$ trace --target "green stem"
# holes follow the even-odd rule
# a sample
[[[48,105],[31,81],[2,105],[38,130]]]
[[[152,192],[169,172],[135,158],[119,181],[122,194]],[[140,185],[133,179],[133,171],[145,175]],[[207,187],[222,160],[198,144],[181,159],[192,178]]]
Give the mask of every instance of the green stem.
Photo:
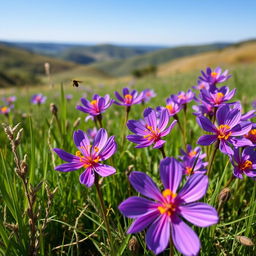
[[[173,247],[173,240],[172,240],[172,236],[170,232],[170,253],[169,253],[169,256],[174,256],[174,247]],[[171,232],[171,231],[170,231]]]
[[[177,115],[172,116],[174,117],[174,118],[177,122],[182,134],[183,143],[184,145],[184,150],[186,147],[186,141],[185,137],[184,130]]]
[[[122,148],[123,150],[126,134],[126,123],[127,125],[129,115],[131,108],[130,106],[127,106],[125,112],[125,117],[123,127],[122,143]]]
[[[111,251],[111,255],[114,255],[113,243],[112,239],[111,232],[109,224],[109,222],[106,211],[102,194],[99,183],[99,177],[97,173],[95,173],[95,185],[97,193],[99,198],[101,210],[102,216],[103,217],[107,232],[110,245]]]
[[[160,148],[159,149],[162,154],[163,158],[167,157],[166,156],[164,149],[164,146],[163,146]]]
[[[214,159],[216,155],[217,151],[219,147],[219,141],[217,141],[215,145],[215,147],[211,155],[210,161],[209,163],[207,175],[210,176],[211,171]]]
[[[103,128],[102,119],[102,115],[101,114],[97,116],[97,118],[100,128]]]

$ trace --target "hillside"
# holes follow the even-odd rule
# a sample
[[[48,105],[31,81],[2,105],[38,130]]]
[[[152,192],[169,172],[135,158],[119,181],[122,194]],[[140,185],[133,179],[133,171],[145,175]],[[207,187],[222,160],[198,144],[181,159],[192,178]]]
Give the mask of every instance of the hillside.
[[[51,73],[57,73],[61,71],[65,71],[75,67],[76,65],[74,63],[55,59],[48,57],[38,55],[27,51],[4,45],[0,45],[0,85],[1,87],[21,85],[38,83],[40,80],[39,76],[45,73],[44,67],[44,63],[48,62],[51,66]]]
[[[174,59],[199,53],[206,52],[218,49],[222,49],[226,47],[231,44],[225,43],[217,43],[215,44],[204,45],[194,46],[186,46],[170,48],[160,50],[145,54],[141,56],[134,57],[124,60],[119,60],[107,62],[93,64],[93,66],[110,74],[116,76],[121,76],[131,74],[132,70],[143,68],[150,65],[158,66],[159,65]]]
[[[221,50],[203,53],[188,57],[184,57],[167,63],[159,66],[158,73],[160,76],[164,76],[175,73],[180,72],[192,71],[198,69],[203,69],[207,66],[215,67],[216,66],[229,66],[239,64],[243,64],[256,63],[256,41],[252,40],[253,41],[243,42],[239,43]]]

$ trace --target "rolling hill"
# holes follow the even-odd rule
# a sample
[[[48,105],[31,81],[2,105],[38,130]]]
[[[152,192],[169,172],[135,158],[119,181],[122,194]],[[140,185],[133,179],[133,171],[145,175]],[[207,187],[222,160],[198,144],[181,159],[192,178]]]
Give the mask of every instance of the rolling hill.
[[[240,64],[245,64],[256,63],[256,40],[252,40],[250,41],[242,42],[228,47],[222,50],[213,51],[194,55],[194,56],[185,57],[174,60],[160,66],[158,70],[158,75],[164,76],[175,73],[191,71],[201,69],[205,69],[205,67],[210,66],[212,67],[221,66],[225,67]]]
[[[150,65],[158,66],[159,65],[170,61],[171,60],[200,53],[216,50],[222,49],[230,45],[229,43],[218,43],[214,44],[194,46],[186,46],[178,47],[163,49],[138,56],[129,58],[124,60],[120,60],[104,62],[92,64],[92,66],[114,76],[122,76],[131,74],[132,70],[143,68]]]

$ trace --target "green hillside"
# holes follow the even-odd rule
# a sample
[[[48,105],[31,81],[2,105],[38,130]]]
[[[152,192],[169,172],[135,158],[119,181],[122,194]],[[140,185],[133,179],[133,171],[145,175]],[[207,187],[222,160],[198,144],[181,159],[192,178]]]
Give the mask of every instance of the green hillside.
[[[46,62],[50,63],[50,69],[52,74],[68,70],[77,66],[74,63],[55,59],[48,57],[42,56],[23,50],[3,45],[0,44],[0,87],[15,86],[30,84],[35,84],[40,82],[40,76],[45,73],[44,66]]]
[[[92,64],[92,66],[97,68],[110,74],[110,75],[119,76],[131,74],[132,70],[143,68],[150,65],[154,65],[157,66],[166,62],[182,57],[215,50],[220,50],[226,47],[231,44],[221,43],[214,44],[194,46],[187,46],[164,49],[156,51],[139,56],[134,57],[124,60],[120,60],[110,61]]]

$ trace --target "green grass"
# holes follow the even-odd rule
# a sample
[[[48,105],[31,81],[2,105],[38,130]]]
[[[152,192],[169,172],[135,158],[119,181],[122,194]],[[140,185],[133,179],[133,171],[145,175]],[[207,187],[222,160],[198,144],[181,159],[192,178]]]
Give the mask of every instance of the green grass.
[[[57,188],[50,209],[49,221],[44,235],[40,239],[40,255],[109,255],[109,249],[106,229],[100,214],[100,207],[96,194],[95,187],[89,189],[79,183],[79,175],[81,171],[62,173],[55,171],[53,167],[63,162],[51,151],[55,146],[71,153],[77,152],[72,139],[74,129],[86,130],[95,126],[92,121],[84,122],[85,114],[76,110],[75,106],[82,94],[86,92],[90,99],[94,92],[103,95],[108,92],[113,98],[115,89],[119,91],[126,85],[113,83],[107,86],[98,86],[94,84],[87,87],[73,88],[69,85],[63,87],[57,86],[53,89],[46,87],[41,89],[48,97],[46,104],[39,106],[30,105],[29,97],[39,89],[32,88],[15,91],[18,99],[12,112],[8,118],[1,116],[1,121],[14,125],[20,122],[23,132],[21,143],[18,147],[18,153],[21,159],[27,154],[28,172],[29,183],[35,188],[43,180],[43,185],[38,191],[34,207],[39,213],[37,227],[42,226],[47,206],[47,191],[45,185],[47,183],[51,191]],[[102,186],[104,200],[108,210],[112,235],[114,238],[116,255],[134,255],[128,248],[128,244],[131,237],[125,233],[131,221],[121,215],[117,208],[124,199],[136,193],[128,182],[128,175],[133,170],[142,171],[150,175],[156,182],[161,187],[158,168],[161,155],[159,151],[151,148],[141,149],[135,149],[133,144],[126,141],[122,151],[121,144],[125,110],[121,106],[114,105],[104,113],[103,125],[107,130],[109,135],[115,135],[118,143],[118,149],[116,154],[106,162],[117,169],[117,174],[103,179]],[[245,235],[255,241],[256,213],[255,201],[256,197],[255,181],[246,178],[233,182],[231,188],[231,199],[225,204],[220,216],[220,221],[217,225],[207,228],[201,228],[193,227],[199,236],[202,244],[201,255],[256,255],[255,246],[249,247],[242,245],[234,238],[238,235]],[[29,241],[29,234],[28,217],[26,210],[28,204],[21,181],[16,174],[14,161],[8,139],[2,129],[0,136],[0,150],[1,154],[0,165],[0,255],[28,255]],[[187,89],[196,83],[198,73],[188,73],[162,78],[148,78],[140,80],[133,86],[137,89],[153,88],[158,96],[145,105],[136,105],[132,107],[129,119],[137,119],[142,116],[143,110],[146,106],[154,107],[165,104],[165,99],[172,93]],[[232,72],[233,76],[228,83],[231,88],[237,88],[236,100],[242,99],[246,110],[250,110],[250,104],[254,97],[255,93],[254,83],[256,78],[254,66],[235,68]],[[232,174],[232,168],[230,164],[226,165],[228,157],[218,152],[214,164],[207,194],[203,200],[217,208],[218,204],[218,195]],[[178,157],[182,141],[180,130],[176,127],[167,137],[166,150],[167,156]],[[191,107],[194,104],[189,104],[189,112],[187,123],[187,142],[195,146],[198,138],[203,132],[196,123]],[[139,243],[139,251],[137,255],[154,255],[145,247],[145,231],[134,235]],[[53,101],[58,108],[58,121],[50,112],[49,105]],[[71,92],[74,96],[71,102],[66,102],[64,95]],[[80,124],[74,128],[73,124],[78,117],[82,117]],[[6,223],[18,225],[18,229],[11,230]],[[75,240],[84,240],[77,245]],[[168,255],[168,248],[163,255]],[[183,120],[181,112],[179,120]],[[179,255],[176,250],[174,255]]]

